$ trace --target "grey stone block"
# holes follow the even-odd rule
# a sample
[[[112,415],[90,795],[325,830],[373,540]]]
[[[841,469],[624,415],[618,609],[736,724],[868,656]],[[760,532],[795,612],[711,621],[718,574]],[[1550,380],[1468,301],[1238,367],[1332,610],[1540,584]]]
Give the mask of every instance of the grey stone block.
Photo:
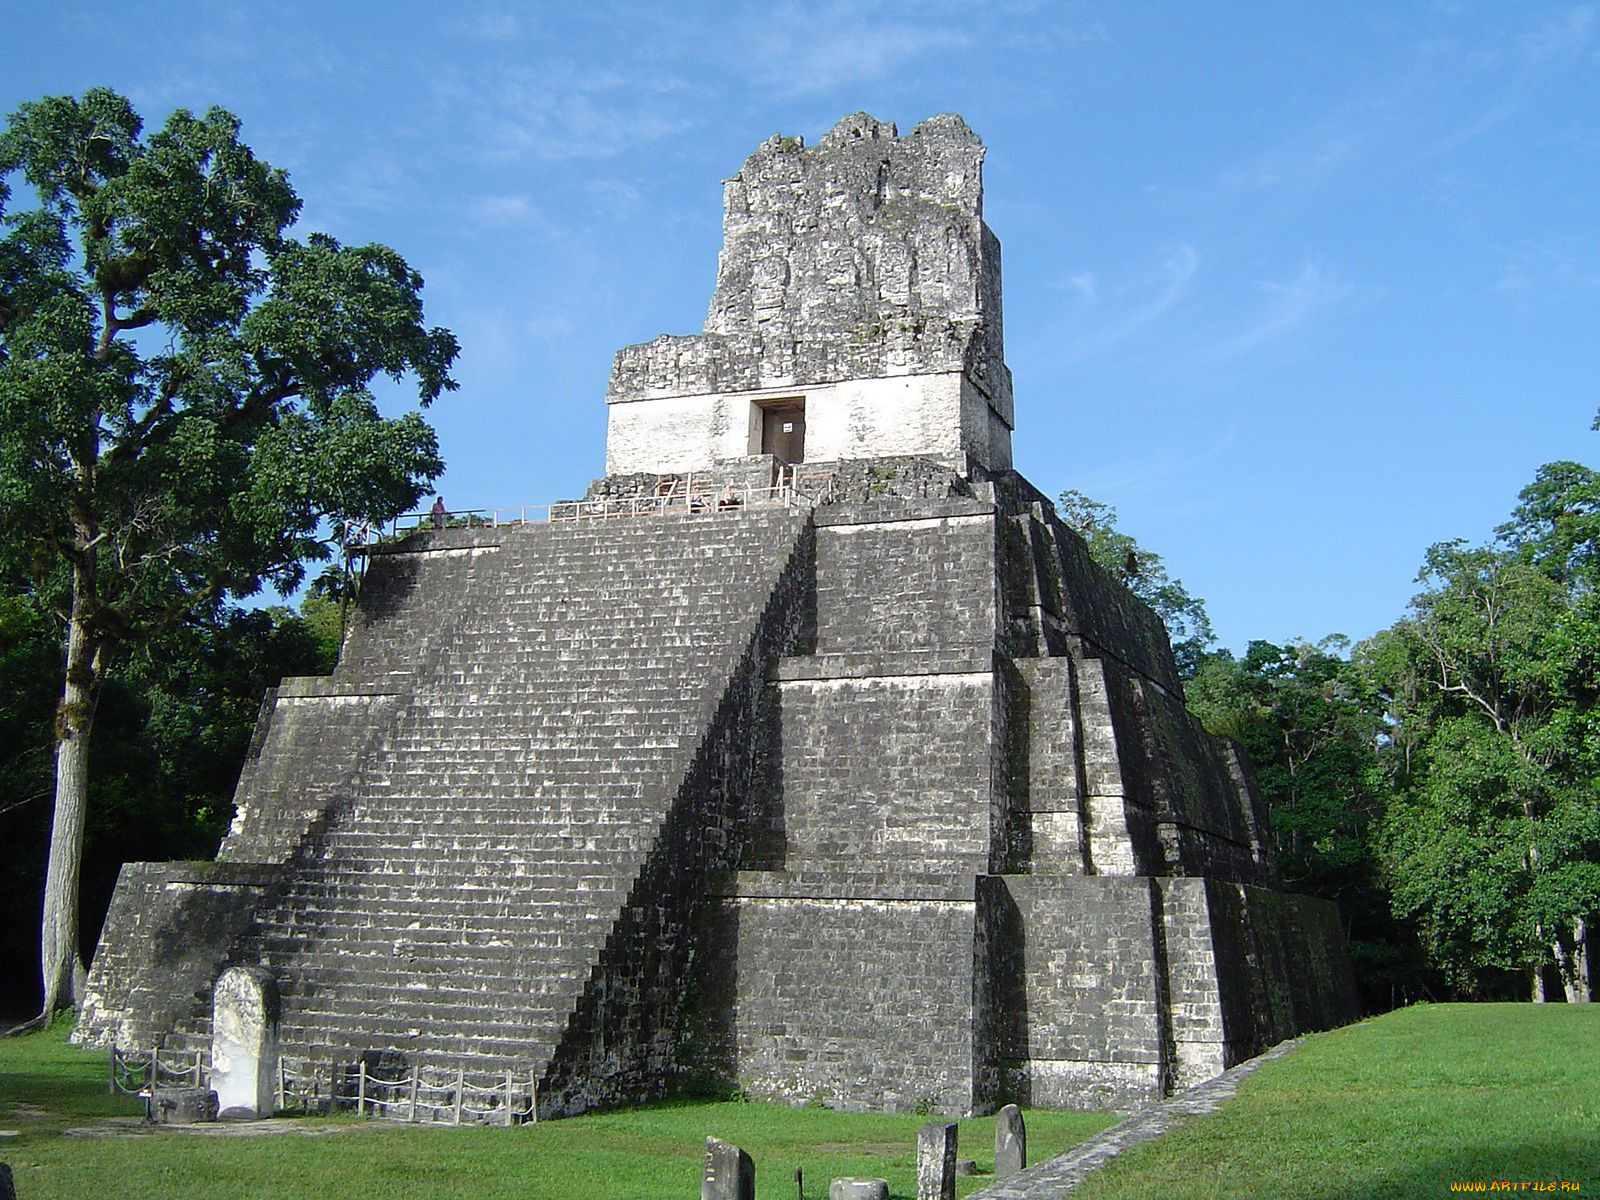
[[[1026,1133],[1024,1120],[1020,1109],[1015,1104],[1007,1104],[997,1113],[995,1124],[994,1174],[998,1178],[1004,1178],[1026,1168]]]
[[[888,1200],[889,1194],[887,1181],[882,1179],[854,1177],[842,1177],[831,1180],[829,1187],[828,1200]]]
[[[275,1111],[279,1052],[280,999],[277,983],[268,971],[250,967],[232,967],[222,973],[213,990],[213,1006],[210,1079],[223,1115],[232,1119],[268,1117]]]
[[[919,1127],[917,1135],[917,1200],[954,1200],[958,1126],[952,1122],[928,1122]]]
[[[158,1089],[148,1100],[148,1119],[155,1124],[189,1124],[211,1122],[217,1119],[219,1110],[217,1092],[207,1089],[184,1088],[180,1089]]]
[[[708,1137],[703,1164],[701,1200],[755,1200],[755,1166],[748,1153],[738,1146],[714,1137]]]

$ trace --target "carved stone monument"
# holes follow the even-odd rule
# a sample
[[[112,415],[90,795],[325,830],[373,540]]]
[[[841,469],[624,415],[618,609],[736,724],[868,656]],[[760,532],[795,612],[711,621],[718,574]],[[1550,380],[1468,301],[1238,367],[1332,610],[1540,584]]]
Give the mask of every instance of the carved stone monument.
[[[214,988],[211,1039],[211,1083],[217,1094],[221,1117],[250,1119],[271,1116],[275,1110],[279,1049],[279,996],[276,982],[268,972],[259,968],[233,967],[223,971]]]
[[[839,1177],[832,1180],[829,1186],[828,1200],[889,1200],[888,1181],[877,1178]]]
[[[391,1055],[435,1086],[534,1077],[543,1117],[709,1085],[848,1108],[987,1113],[1006,1103],[1087,1108],[1134,1105],[1214,1074],[1284,1038],[1356,1015],[1339,917],[1330,904],[1283,892],[1248,763],[1191,719],[1164,629],[1010,466],[1015,413],[1002,333],[1000,245],[983,220],[982,143],[958,116],[934,116],[910,131],[855,113],[810,147],[791,137],[764,142],[725,184],[724,247],[704,329],[619,350],[608,386],[607,474],[548,524],[421,530],[377,548],[334,675],[285,681],[268,695],[236,796],[236,818],[215,863],[127,864],[108,915],[77,1037],[194,1051],[212,1044],[210,989],[226,966],[263,967],[281,982],[283,1055],[291,1074],[332,1074],[369,1054]]]

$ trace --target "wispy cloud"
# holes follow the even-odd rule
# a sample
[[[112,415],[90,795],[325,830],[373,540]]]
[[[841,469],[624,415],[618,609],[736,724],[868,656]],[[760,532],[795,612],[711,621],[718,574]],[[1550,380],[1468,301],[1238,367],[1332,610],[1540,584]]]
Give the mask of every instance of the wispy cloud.
[[[1067,343],[1065,361],[1074,362],[1098,356],[1145,333],[1183,300],[1194,282],[1200,266],[1199,254],[1191,245],[1182,245],[1164,250],[1160,264],[1137,283],[1120,290],[1127,298],[1104,319]],[[1098,304],[1098,285],[1092,273],[1078,272],[1068,278],[1064,284],[1079,293],[1090,304]]]
[[[1077,293],[1088,303],[1092,305],[1098,301],[1098,286],[1095,273],[1086,269],[1072,273],[1062,282],[1050,286],[1068,289]]]
[[[507,42],[519,39],[527,33],[528,19],[527,11],[501,7],[486,7],[464,12],[454,10],[441,24],[447,32],[475,40],[487,42]]]
[[[1525,245],[1502,255],[1500,274],[1494,285],[1494,290],[1510,297],[1520,304],[1531,305],[1534,301],[1573,291],[1590,292],[1600,288],[1600,247],[1566,244]]]
[[[1281,139],[1223,168],[1209,186],[1168,192],[1171,201],[1235,222],[1244,213],[1253,219],[1300,206],[1314,196],[1377,171],[1388,173],[1443,157],[1516,119],[1540,96],[1586,64],[1593,56],[1600,6],[1586,2],[1540,18],[1502,36],[1471,41],[1453,33],[1417,43],[1404,69],[1356,84],[1343,100]]]
[[[1510,70],[1505,82],[1488,91],[1489,104],[1469,110],[1469,116],[1424,147],[1424,158],[1447,154],[1505,123],[1587,57],[1593,43],[1596,20],[1595,5],[1583,5],[1547,16],[1511,40],[1508,52],[1497,46],[1486,49],[1482,55],[1483,65],[1492,70]]]
[[[1308,259],[1291,278],[1280,281],[1261,281],[1254,286],[1256,302],[1244,316],[1244,326],[1207,346],[1204,357],[1217,362],[1239,359],[1273,345],[1279,345],[1311,324],[1318,315],[1341,301],[1355,296],[1362,290],[1324,264]]]
[[[532,159],[549,161],[610,158],[632,147],[676,136],[692,128],[698,119],[690,106],[681,102],[693,89],[669,70],[649,74],[582,70],[545,63],[532,67],[506,67],[492,71],[488,77],[442,79],[436,85],[437,94],[450,111],[460,117],[481,155],[492,160]]]
[[[874,83],[936,52],[950,51],[970,45],[974,35],[969,23],[943,19],[923,6],[826,3],[820,6],[785,3],[764,8],[735,28],[733,66],[747,78],[781,97],[792,98]]]
[[[478,221],[493,225],[504,225],[509,224],[526,225],[537,211],[531,196],[520,193],[481,196],[466,203],[467,211]]]

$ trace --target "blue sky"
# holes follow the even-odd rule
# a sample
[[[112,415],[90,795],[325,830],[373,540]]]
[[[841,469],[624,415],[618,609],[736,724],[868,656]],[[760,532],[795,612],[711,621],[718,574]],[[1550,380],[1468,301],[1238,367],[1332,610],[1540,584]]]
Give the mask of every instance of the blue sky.
[[[1600,459],[1590,425],[1600,404],[1600,5],[1564,3],[1080,3],[458,4],[4,3],[0,106],[104,84],[126,93],[153,126],[175,106],[231,108],[259,155],[288,170],[305,203],[301,227],[395,246],[425,275],[428,316],[460,337],[459,391],[432,409],[449,468],[440,488],[451,508],[544,502],[577,494],[603,469],[605,378],[618,345],[699,330],[714,281],[722,180],[771,132],[817,137],[844,114],[861,108],[906,130],[933,112],[959,111],[987,143],[986,218],[1004,245],[1007,358],[1015,376],[1017,467],[1048,494],[1073,486],[1118,508],[1122,523],[1206,601],[1223,643],[1375,632],[1401,615],[1428,543],[1487,536],[1543,461]]]

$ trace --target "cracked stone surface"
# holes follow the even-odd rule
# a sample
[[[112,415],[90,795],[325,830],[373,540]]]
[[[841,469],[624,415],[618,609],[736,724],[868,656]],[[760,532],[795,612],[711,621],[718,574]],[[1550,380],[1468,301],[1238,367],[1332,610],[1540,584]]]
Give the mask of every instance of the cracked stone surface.
[[[626,347],[616,357],[608,397],[613,402],[654,393],[683,394],[963,369],[1009,417],[1011,380],[1003,362],[999,242],[982,220],[982,142],[955,113],[930,117],[900,138],[894,125],[857,112],[842,120],[812,148],[798,138],[773,135],[725,183],[724,247],[719,257],[718,280],[703,333]]]

